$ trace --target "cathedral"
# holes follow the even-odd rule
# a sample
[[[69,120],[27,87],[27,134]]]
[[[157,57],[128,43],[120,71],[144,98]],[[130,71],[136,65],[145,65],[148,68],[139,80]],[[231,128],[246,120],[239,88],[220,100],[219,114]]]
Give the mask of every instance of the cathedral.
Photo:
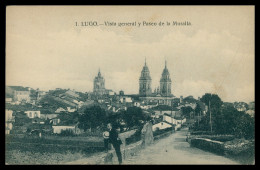
[[[139,79],[139,95],[142,96],[155,96],[153,95],[159,96],[170,97],[174,96],[171,93],[171,83],[172,83],[169,72],[167,67],[167,63],[165,60],[165,66],[162,73],[160,81],[160,87],[154,90],[154,93],[152,93],[151,84],[152,80],[151,78],[149,69],[145,59],[145,64],[141,72],[141,75]]]
[[[139,93],[140,99],[146,102],[155,102],[161,105],[167,105],[171,106],[172,104],[173,99],[175,99],[174,95],[172,95],[171,87],[172,83],[172,81],[170,77],[170,74],[167,67],[167,63],[165,60],[165,66],[162,73],[160,80],[160,86],[155,89],[153,94],[151,88],[152,78],[151,78],[149,69],[145,60],[145,64],[141,72],[141,75],[139,79]]]

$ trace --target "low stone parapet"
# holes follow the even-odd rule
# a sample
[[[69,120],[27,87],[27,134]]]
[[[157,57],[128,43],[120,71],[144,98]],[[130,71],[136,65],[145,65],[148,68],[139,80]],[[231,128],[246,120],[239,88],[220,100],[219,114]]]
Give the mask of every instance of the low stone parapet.
[[[196,147],[200,149],[212,152],[219,154],[224,155],[225,148],[224,147],[224,142],[216,141],[204,138],[195,138],[190,140],[190,144],[192,147]]]
[[[117,156],[114,149],[112,149],[107,152],[100,152],[93,155],[87,158],[81,159],[76,161],[64,163],[67,164],[78,164],[76,165],[83,164],[95,165],[106,164],[118,164],[118,161]],[[122,144],[121,147],[122,159],[124,160],[132,156],[142,148],[142,141],[138,141],[138,142],[128,145],[125,148]]]

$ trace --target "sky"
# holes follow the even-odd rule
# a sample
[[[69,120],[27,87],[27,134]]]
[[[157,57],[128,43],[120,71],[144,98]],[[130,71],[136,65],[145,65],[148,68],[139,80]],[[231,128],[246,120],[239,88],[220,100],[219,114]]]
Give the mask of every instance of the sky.
[[[111,89],[118,93],[121,89],[127,94],[137,94],[139,89],[139,79],[145,58],[151,75],[153,89],[159,86],[159,82],[166,60],[172,83],[172,92],[176,97],[193,95],[196,99],[206,93],[214,93],[219,95],[222,100],[227,102],[242,101],[249,102],[255,99],[255,53],[254,6],[121,6],[117,7],[109,6],[8,6],[6,17],[6,85],[17,85],[48,90],[58,88],[68,88],[84,92],[91,92],[93,88],[93,81],[99,70],[105,79],[105,85],[107,89]],[[95,21],[99,24],[106,22],[126,23],[131,22],[162,22],[185,21],[190,22],[192,26],[122,26],[76,26],[75,22],[79,23],[84,21]]]

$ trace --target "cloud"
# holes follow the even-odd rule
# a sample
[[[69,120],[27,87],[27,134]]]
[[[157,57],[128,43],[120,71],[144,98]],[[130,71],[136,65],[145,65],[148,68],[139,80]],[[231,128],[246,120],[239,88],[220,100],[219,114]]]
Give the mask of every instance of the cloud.
[[[209,93],[214,93],[214,87],[213,83],[212,83],[208,81],[198,80],[199,81],[189,80],[185,80],[182,82],[176,83],[174,90],[173,89],[174,93],[178,96],[182,96],[181,95],[185,97],[191,95],[196,98],[199,97],[200,97],[204,94],[208,92]]]
[[[254,52],[247,50],[252,48],[252,44],[244,43],[242,38],[234,35],[228,30],[223,30],[218,32],[214,32],[204,29],[195,30],[193,34],[188,34],[180,29],[172,30],[162,34],[160,30],[147,31],[151,37],[157,38],[157,41],[150,42],[140,35],[143,31],[135,29],[132,33],[116,32],[114,29],[106,30],[98,28],[75,29],[77,28],[56,32],[48,32],[45,34],[39,34],[44,30],[40,30],[31,34],[21,34],[19,30],[13,29],[7,32],[7,66],[6,70],[7,78],[7,84],[14,85],[23,85],[47,89],[59,87],[64,87],[84,91],[92,91],[93,87],[93,80],[97,73],[99,67],[106,82],[106,87],[116,91],[123,90],[127,93],[138,93],[138,81],[146,56],[152,79],[152,87],[153,89],[159,85],[159,81],[164,65],[164,60],[167,59],[167,64],[172,80],[172,90],[175,95],[189,95],[200,96],[207,92],[219,92],[223,100],[231,100],[229,96],[234,96],[235,99],[246,100],[252,97],[253,85],[248,86],[245,84],[254,84]],[[231,90],[234,94],[230,95]],[[138,39],[144,39],[140,42]]]

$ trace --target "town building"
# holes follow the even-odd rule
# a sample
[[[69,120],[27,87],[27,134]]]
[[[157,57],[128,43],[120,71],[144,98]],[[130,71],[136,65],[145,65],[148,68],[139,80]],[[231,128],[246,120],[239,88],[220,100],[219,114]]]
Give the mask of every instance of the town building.
[[[166,129],[169,128],[173,127],[173,124],[171,124],[167,122],[161,122],[154,124],[152,127],[153,131]]]
[[[13,111],[11,110],[6,109],[5,112],[5,132],[6,134],[10,134],[10,133],[13,128],[13,124],[14,120]]]
[[[30,91],[26,89],[23,89],[19,90],[14,90],[14,101],[15,101],[24,102],[22,101],[26,102],[30,102]]]
[[[40,118],[45,120],[50,119],[52,119],[58,117],[59,114],[51,113],[52,114],[48,114],[44,113],[46,114],[42,114],[41,113]]]
[[[67,111],[63,108],[61,107],[60,107],[54,112],[57,113],[63,113]]]
[[[5,99],[6,103],[11,103],[12,102],[12,98],[9,97]]]
[[[246,113],[250,115],[252,117],[256,116],[255,115],[255,110],[247,110]]]
[[[78,127],[78,123],[74,124],[64,124],[60,123],[58,125],[54,125],[52,126],[53,130],[53,133],[58,134],[62,133],[62,131],[70,131],[74,134],[80,134],[81,132],[81,131]]]
[[[26,117],[33,118],[41,118],[41,114],[40,111],[25,111],[24,113],[28,116]]]

